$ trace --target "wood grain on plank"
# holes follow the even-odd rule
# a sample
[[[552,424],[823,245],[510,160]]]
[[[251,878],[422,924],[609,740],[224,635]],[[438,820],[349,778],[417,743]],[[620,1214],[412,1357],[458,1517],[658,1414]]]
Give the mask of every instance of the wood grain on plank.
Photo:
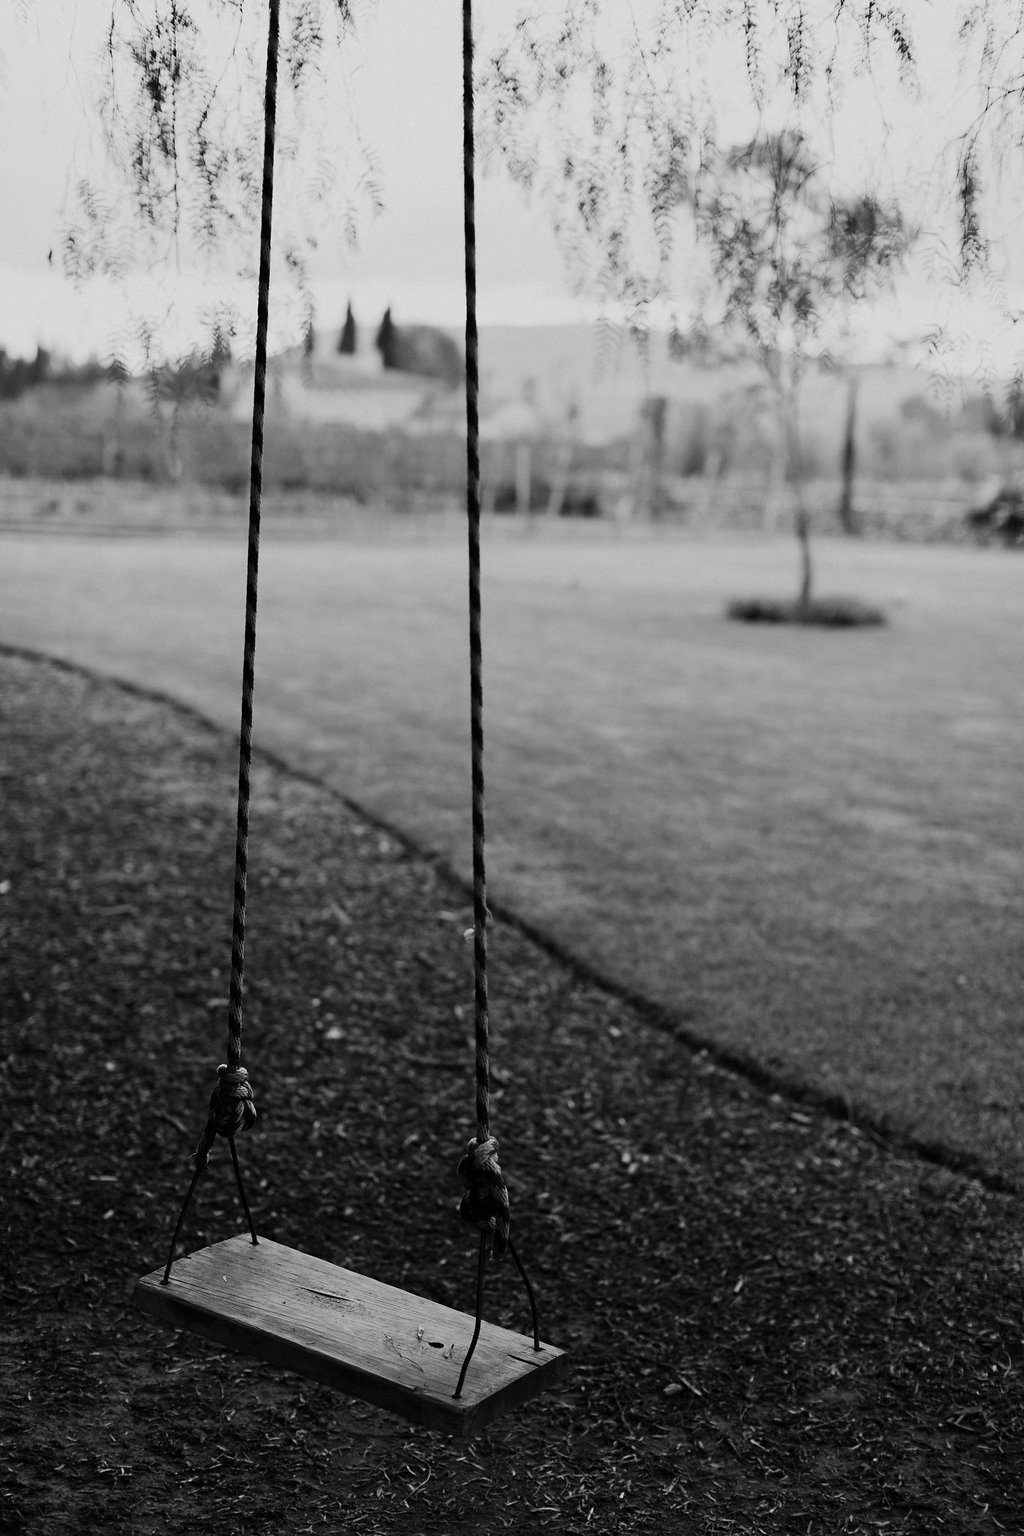
[[[134,1294],[138,1308],[161,1321],[315,1379],[431,1428],[467,1436],[562,1377],[568,1364],[564,1353],[545,1343],[536,1353],[532,1338],[484,1322],[461,1398],[453,1397],[474,1324],[472,1316],[262,1238],[257,1246],[242,1234],[175,1261],[168,1286],[162,1284],[162,1269],[139,1279]]]

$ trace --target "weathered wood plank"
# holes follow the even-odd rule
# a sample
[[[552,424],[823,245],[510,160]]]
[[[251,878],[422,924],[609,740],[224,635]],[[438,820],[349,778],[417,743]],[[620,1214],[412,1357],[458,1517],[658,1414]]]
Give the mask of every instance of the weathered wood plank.
[[[485,1322],[460,1400],[453,1396],[475,1321],[471,1316],[263,1238],[255,1245],[241,1234],[176,1261],[166,1287],[160,1269],[139,1279],[134,1290],[137,1307],[158,1320],[312,1378],[425,1425],[454,1435],[472,1435],[500,1414],[562,1378],[568,1365],[564,1353],[545,1343],[537,1353],[530,1338]]]

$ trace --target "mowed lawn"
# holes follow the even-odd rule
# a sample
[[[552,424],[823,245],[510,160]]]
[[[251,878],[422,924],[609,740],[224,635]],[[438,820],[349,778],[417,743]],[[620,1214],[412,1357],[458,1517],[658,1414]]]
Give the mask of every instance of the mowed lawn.
[[[727,597],[792,591],[796,564],[790,540],[707,540],[589,528],[521,535],[506,528],[486,538],[484,618],[489,869],[492,897],[605,975],[664,1008],[687,1033],[831,1095],[916,1141],[938,1144],[1024,1186],[1024,557],[1003,550],[818,541],[819,591],[852,593],[887,608],[886,628],[851,632],[742,627],[722,617]],[[262,554],[255,743],[321,778],[465,871],[468,867],[468,696],[464,541],[455,537],[354,542],[277,539],[269,528]],[[6,535],[0,541],[0,644],[36,649],[172,695],[224,725],[225,836],[232,839],[245,542],[206,538],[108,539]],[[255,807],[251,858],[272,846]],[[493,1022],[500,1051],[501,996],[493,997]]]

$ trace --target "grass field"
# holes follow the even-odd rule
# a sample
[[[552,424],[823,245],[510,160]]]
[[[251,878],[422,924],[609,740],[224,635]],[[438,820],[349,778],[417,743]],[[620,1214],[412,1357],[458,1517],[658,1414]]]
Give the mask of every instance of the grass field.
[[[700,541],[598,530],[490,538],[485,553],[485,660],[491,895],[603,975],[662,1008],[685,1033],[870,1116],[874,1122],[1024,1185],[1022,1018],[1024,903],[1024,676],[1021,629],[1024,563],[1005,551],[818,542],[820,592],[851,592],[889,611],[881,630],[826,634],[732,625],[722,617],[727,597],[792,591],[797,574],[790,540]],[[263,550],[255,743],[323,779],[464,871],[469,859],[464,549],[456,537],[424,542],[275,541],[271,528]],[[0,644],[41,650],[182,699],[228,727],[237,722],[244,550],[217,539],[56,539],[10,535],[0,541]],[[234,759],[225,753],[223,796],[233,797]],[[251,856],[260,859],[258,808]]]

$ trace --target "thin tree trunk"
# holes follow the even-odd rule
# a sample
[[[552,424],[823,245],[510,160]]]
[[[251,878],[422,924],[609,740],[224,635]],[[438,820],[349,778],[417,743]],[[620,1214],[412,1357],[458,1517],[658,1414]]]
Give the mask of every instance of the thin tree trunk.
[[[847,381],[847,405],[844,440],[841,464],[842,487],[838,511],[840,526],[847,535],[856,535],[860,531],[854,509],[853,497],[856,461],[856,418],[859,382],[857,375],[851,371]]]
[[[653,520],[659,520],[664,510],[664,473],[666,417],[667,401],[664,396],[655,396],[650,398],[650,428],[651,438],[650,445],[651,463],[650,514]]]
[[[524,439],[517,442],[514,449],[515,504],[517,513],[532,517],[532,450],[530,442]]]
[[[648,395],[641,405],[641,426],[637,437],[638,455],[635,501],[637,513],[655,521],[659,518],[664,508],[664,466],[667,399],[663,396]]]
[[[802,500],[798,500],[796,515],[796,529],[799,543],[801,560],[801,575],[800,590],[798,602],[801,609],[807,609],[811,602],[813,579],[813,573],[810,538],[809,516]]]
[[[800,554],[800,584],[798,602],[800,609],[806,609],[811,601],[813,586],[813,569],[810,534],[810,518],[804,495],[804,491],[797,392],[797,380],[792,380],[783,392],[783,407],[785,414],[787,465],[795,502],[795,526]]]
[[[703,497],[700,516],[704,526],[708,527],[712,526],[718,490],[724,469],[724,454],[720,445],[712,444],[707,453],[703,474]]]
[[[165,438],[165,471],[171,484],[178,484],[182,477],[183,469],[180,446],[180,404],[175,398],[171,403]]]
[[[564,434],[558,445],[554,473],[551,486],[547,510],[547,516],[556,518],[562,515],[575,455],[576,438],[579,410],[574,401],[568,409]]]

